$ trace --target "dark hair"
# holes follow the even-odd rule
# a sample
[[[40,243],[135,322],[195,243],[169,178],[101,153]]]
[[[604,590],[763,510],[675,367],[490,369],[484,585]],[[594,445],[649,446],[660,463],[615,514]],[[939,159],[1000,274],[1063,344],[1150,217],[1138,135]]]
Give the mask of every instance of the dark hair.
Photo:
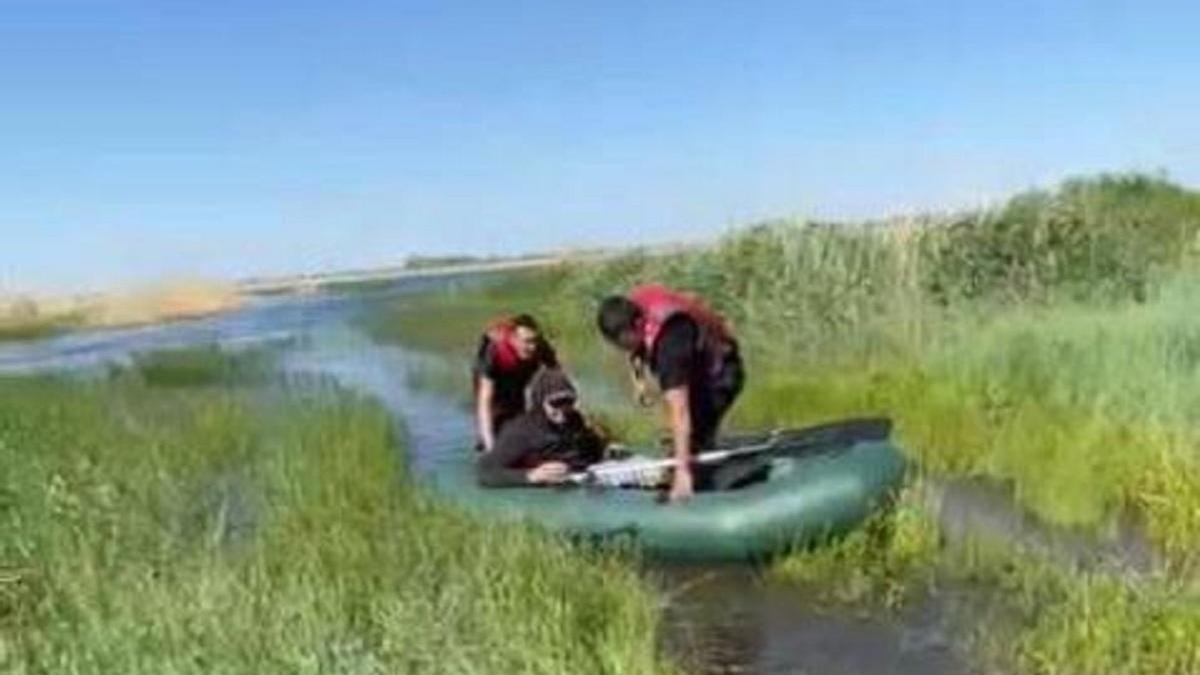
[[[608,340],[614,344],[618,343],[621,333],[633,327],[636,321],[642,314],[641,309],[634,303],[624,296],[610,296],[603,299],[599,307],[597,315],[597,324],[600,331]]]
[[[541,331],[539,324],[537,322],[530,314],[522,313],[511,318],[510,323],[515,327],[522,327],[540,333]]]

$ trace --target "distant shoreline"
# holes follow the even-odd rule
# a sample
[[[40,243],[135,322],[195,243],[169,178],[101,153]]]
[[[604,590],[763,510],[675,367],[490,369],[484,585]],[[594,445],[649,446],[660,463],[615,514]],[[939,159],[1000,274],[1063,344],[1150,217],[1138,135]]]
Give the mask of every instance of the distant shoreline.
[[[457,275],[530,270],[569,264],[586,264],[600,262],[637,251],[650,256],[666,255],[694,247],[680,243],[647,248],[601,249],[500,259],[490,259],[442,263],[436,259],[397,266],[271,277],[252,277],[230,282],[191,281],[167,283],[128,291],[79,293],[72,295],[39,297],[21,294],[0,298],[0,342],[35,339],[82,328],[125,327],[208,317],[239,308],[250,297],[301,295],[336,290],[340,287],[389,283],[405,279],[437,278]]]
[[[422,278],[497,271],[509,271],[545,267],[568,262],[599,260],[615,254],[609,252],[580,255],[559,255],[507,260],[461,263],[423,267],[400,266],[326,273],[292,275],[280,277],[247,279],[234,283],[239,292],[250,295],[265,295],[312,292],[331,286],[360,283],[381,282],[404,279]]]
[[[440,264],[407,265],[358,270],[244,279],[235,283],[236,290],[244,295],[269,295],[316,292],[333,286],[423,278],[432,278],[462,274],[515,271],[548,267],[566,264],[578,264],[598,262],[624,255],[636,250],[652,256],[679,252],[693,246],[673,244],[661,246],[624,249],[598,249],[580,252],[529,256],[525,257]]]

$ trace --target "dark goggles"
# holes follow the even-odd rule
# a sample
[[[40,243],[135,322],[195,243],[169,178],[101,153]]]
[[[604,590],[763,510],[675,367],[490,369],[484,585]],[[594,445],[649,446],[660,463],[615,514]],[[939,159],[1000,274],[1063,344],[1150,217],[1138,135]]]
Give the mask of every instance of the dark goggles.
[[[576,397],[567,395],[568,396],[558,396],[546,399],[546,403],[553,408],[559,409],[568,408],[574,406],[576,402]]]

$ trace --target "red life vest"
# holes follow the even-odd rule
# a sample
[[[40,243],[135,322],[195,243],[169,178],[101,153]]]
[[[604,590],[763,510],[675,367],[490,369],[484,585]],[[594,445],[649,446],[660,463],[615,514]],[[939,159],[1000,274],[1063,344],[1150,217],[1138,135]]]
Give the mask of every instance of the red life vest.
[[[493,361],[497,369],[503,372],[515,372],[521,365],[521,358],[513,346],[511,340],[516,328],[510,319],[500,319],[491,323],[486,330],[485,334],[489,342]]]
[[[684,314],[693,320],[701,330],[700,347],[715,361],[719,360],[733,347],[734,341],[727,324],[723,318],[704,304],[700,299],[689,293],[675,291],[658,284],[648,284],[633,288],[627,297],[642,311],[642,319],[639,328],[647,357],[653,355],[662,328],[669,319],[679,314]]]

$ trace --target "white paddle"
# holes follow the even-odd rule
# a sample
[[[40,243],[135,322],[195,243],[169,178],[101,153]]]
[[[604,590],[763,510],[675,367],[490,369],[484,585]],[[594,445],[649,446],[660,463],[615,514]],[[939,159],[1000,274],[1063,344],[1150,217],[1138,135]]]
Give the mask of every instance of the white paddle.
[[[586,470],[569,475],[567,482],[575,484],[605,484],[605,479],[628,474],[634,476],[655,471],[660,471],[678,466],[678,460],[671,458],[658,459],[636,458],[631,460],[621,460],[593,465]],[[716,464],[737,457],[759,453],[775,448],[778,444],[781,432],[777,429],[771,432],[766,441],[741,447],[703,452],[693,457],[692,464]]]
[[[801,429],[775,429],[768,434],[766,440],[743,446],[704,452],[692,457],[692,464],[716,464],[733,458],[785,448],[789,454],[798,453],[810,448],[839,445],[860,441],[875,441],[886,440],[890,435],[892,424],[890,419],[884,417],[843,419],[842,420]],[[677,466],[678,462],[672,458],[658,459],[636,458],[632,460],[610,461],[591,466],[587,470],[571,474],[567,478],[567,484],[613,485],[616,481],[612,478],[626,475],[635,477],[655,471],[661,471]]]

